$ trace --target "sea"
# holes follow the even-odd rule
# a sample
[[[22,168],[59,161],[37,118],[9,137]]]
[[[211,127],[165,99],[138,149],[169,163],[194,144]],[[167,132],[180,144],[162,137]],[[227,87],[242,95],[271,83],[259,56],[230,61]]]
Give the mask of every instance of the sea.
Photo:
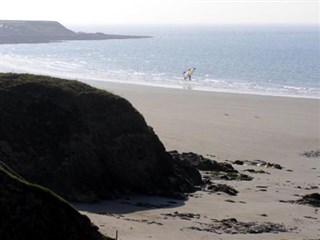
[[[0,72],[22,72],[47,75],[72,79],[102,81],[184,89],[190,91],[210,91],[310,98],[320,98],[320,34],[319,26],[311,25],[253,25],[249,26],[239,25],[174,25],[166,26],[158,25],[122,26],[100,25],[68,26],[74,31],[95,32],[101,32],[113,34],[146,35],[152,37],[143,39],[133,39],[90,41],[70,41],[35,44],[8,44],[0,45]],[[192,67],[196,68],[191,80],[183,80],[183,72]]]

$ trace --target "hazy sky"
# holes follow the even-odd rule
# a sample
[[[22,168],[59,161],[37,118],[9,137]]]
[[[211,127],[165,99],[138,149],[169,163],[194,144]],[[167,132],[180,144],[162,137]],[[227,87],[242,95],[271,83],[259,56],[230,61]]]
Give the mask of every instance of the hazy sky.
[[[319,0],[215,0],[1,0],[0,7],[0,19],[41,20],[57,20],[64,24],[138,24],[142,23],[147,24],[210,24],[237,23],[241,24],[280,23],[288,24],[292,23],[311,24],[319,24]]]

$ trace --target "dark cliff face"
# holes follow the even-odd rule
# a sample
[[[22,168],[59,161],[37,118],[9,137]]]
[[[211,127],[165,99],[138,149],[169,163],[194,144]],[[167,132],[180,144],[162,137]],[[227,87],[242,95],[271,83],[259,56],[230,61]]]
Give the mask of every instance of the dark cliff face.
[[[103,237],[97,230],[97,227],[93,225],[87,217],[80,214],[70,205],[49,190],[29,183],[10,174],[0,167],[0,239],[5,240],[18,240],[22,239],[45,240],[53,240],[57,239],[72,240],[106,240],[110,238]]]
[[[147,126],[146,122],[140,113],[136,111],[128,101],[105,91],[99,90],[79,82],[32,75],[0,74],[0,159],[27,180],[50,188],[64,197],[68,200],[77,201],[93,201],[115,197],[119,193],[132,192],[163,195],[172,195],[194,191],[194,184],[201,181],[199,173],[175,160],[166,152],[164,147],[151,128]]]

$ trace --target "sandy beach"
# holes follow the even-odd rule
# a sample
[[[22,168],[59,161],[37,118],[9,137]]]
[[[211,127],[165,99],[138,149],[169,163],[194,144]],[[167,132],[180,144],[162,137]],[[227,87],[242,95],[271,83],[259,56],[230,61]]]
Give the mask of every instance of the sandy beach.
[[[110,91],[127,99],[144,116],[146,121],[155,131],[168,151],[175,150],[182,152],[194,152],[220,162],[240,160],[261,160],[282,165],[283,169],[265,168],[266,174],[245,173],[255,178],[251,181],[228,181],[216,180],[215,183],[226,183],[239,191],[237,196],[199,191],[194,194],[186,201],[180,201],[156,197],[134,196],[125,196],[121,199],[91,205],[77,204],[76,207],[99,227],[101,232],[113,237],[118,233],[118,239],[126,240],[137,239],[273,239],[320,239],[320,223],[318,209],[310,206],[288,203],[280,201],[296,200],[302,195],[319,192],[320,166],[319,158],[308,158],[301,155],[303,152],[320,149],[320,100],[316,99],[266,96],[198,91],[183,89],[172,89],[92,81],[85,81],[91,85]],[[242,222],[270,222],[284,225],[288,231],[281,233],[243,234],[215,233],[201,230],[201,227],[215,219],[220,220],[233,217]],[[174,212],[196,214],[187,219],[177,216],[173,216]],[[248,168],[261,169],[260,167],[249,167],[245,165],[233,165],[240,172]]]

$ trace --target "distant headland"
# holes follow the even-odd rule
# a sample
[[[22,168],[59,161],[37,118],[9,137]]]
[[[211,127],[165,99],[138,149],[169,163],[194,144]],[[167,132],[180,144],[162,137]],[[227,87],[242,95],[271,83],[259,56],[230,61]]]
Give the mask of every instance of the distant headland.
[[[35,21],[13,20],[0,20],[0,44],[6,44],[29,43],[44,43],[71,40],[95,40],[118,39],[129,39],[150,38],[150,36],[119,35],[107,34],[99,32],[93,33],[75,32],[67,28],[58,22],[54,21]]]

